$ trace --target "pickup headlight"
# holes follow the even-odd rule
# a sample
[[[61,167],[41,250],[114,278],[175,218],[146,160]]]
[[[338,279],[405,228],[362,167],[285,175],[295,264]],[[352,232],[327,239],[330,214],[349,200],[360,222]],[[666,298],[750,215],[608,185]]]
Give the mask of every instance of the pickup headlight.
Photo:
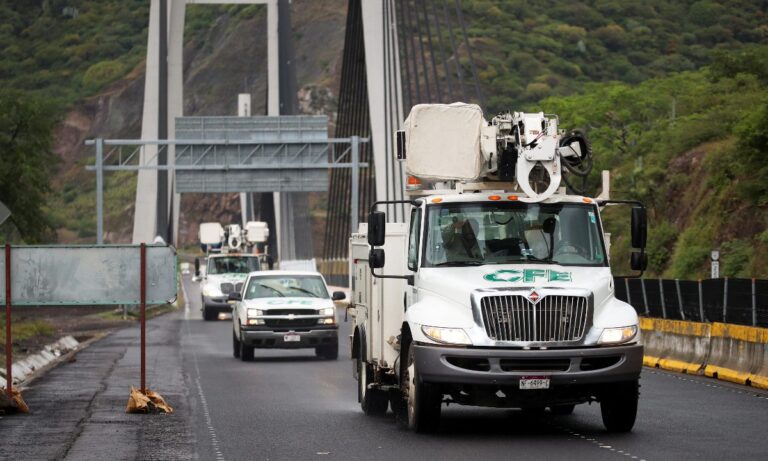
[[[423,333],[428,337],[434,341],[447,344],[465,345],[469,345],[472,343],[464,330],[459,328],[445,328],[429,326],[422,326],[421,328]]]
[[[329,308],[324,308],[319,310],[319,315],[323,316],[328,318],[318,319],[318,324],[331,325],[335,324],[335,308],[331,307]]]
[[[216,284],[205,284],[203,287],[203,295],[209,297],[219,297],[223,296],[223,294],[220,289]]]
[[[264,315],[264,311],[260,309],[248,308],[246,312],[247,316],[247,325],[264,325],[266,320],[258,318]]]
[[[625,326],[627,327],[609,328],[604,329],[598,341],[599,344],[618,344],[627,342],[633,339],[637,333],[637,326]]]

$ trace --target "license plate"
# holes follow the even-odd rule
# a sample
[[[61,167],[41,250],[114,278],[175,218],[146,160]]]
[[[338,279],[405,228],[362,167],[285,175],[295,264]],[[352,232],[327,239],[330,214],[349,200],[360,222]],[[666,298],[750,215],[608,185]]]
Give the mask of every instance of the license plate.
[[[520,390],[526,390],[549,389],[550,379],[546,377],[534,377],[528,376],[520,378]]]
[[[285,335],[284,336],[284,341],[287,342],[299,342],[301,338],[300,339],[300,335],[296,334],[287,334]]]

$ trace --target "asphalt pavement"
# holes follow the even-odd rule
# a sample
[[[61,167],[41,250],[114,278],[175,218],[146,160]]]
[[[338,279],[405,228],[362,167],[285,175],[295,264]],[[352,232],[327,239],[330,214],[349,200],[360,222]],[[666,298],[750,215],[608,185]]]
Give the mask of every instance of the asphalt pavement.
[[[359,408],[346,339],[352,323],[341,323],[339,360],[328,361],[315,358],[313,350],[279,351],[256,350],[256,361],[248,363],[232,358],[231,319],[208,322],[201,320],[199,286],[185,277],[187,309],[155,319],[149,323],[148,366],[149,387],[161,393],[177,411],[171,415],[126,415],[124,409],[130,384],[138,385],[138,327],[120,330],[79,353],[77,362],[64,364],[32,384],[24,394],[34,413],[0,417],[0,459],[200,459],[204,460],[363,459],[571,459],[768,459],[768,393],[715,380],[644,369],[641,381],[641,399],[637,423],[632,434],[610,435],[603,428],[598,405],[580,405],[572,416],[534,415],[517,411],[452,406],[445,408],[438,433],[418,436],[399,425],[391,413],[383,417],[366,417]]]

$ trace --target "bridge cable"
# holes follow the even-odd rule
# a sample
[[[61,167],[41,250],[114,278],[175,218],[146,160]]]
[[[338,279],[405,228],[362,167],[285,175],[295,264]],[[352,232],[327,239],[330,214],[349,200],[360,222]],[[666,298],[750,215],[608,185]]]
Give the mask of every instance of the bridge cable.
[[[462,28],[463,38],[467,50],[472,72],[475,87],[476,91],[476,95],[481,107],[485,108],[485,102],[479,84],[475,62],[472,55],[471,48],[468,41],[468,35],[466,30],[466,26],[459,0],[455,0],[455,6],[458,17],[458,21]]]

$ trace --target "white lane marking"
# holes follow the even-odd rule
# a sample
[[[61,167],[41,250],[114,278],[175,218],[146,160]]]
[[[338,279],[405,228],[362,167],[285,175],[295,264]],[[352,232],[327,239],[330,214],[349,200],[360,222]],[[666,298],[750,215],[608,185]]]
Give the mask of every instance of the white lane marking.
[[[647,461],[632,454],[627,450],[618,450],[612,446],[604,443],[592,437],[587,437],[574,430],[549,421],[546,421],[549,425],[570,435],[591,443],[602,449],[606,449],[619,455],[620,454],[627,457],[631,457],[631,459],[638,459],[641,461]]]
[[[206,398],[202,386],[200,377],[201,377],[197,355],[193,348],[192,353],[195,370],[195,382],[198,394],[202,405],[205,422],[211,439],[211,444],[217,461],[225,461],[225,458],[219,448],[219,442],[213,424]],[[189,317],[186,315],[189,311],[189,300],[183,281],[182,283],[182,290],[185,301],[185,327],[188,337],[192,335],[189,329]]]

